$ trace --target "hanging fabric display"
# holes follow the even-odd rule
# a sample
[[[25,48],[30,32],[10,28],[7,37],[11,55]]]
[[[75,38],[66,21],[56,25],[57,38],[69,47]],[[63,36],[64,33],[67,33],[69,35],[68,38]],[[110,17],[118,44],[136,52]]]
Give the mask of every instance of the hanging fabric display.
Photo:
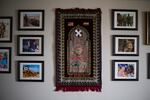
[[[63,9],[57,8],[55,12],[56,16],[56,91],[62,90],[63,91],[90,91],[88,90],[95,91],[101,91],[102,84],[101,79],[101,27],[101,11],[99,8],[95,9],[81,9],[77,8],[73,9]]]

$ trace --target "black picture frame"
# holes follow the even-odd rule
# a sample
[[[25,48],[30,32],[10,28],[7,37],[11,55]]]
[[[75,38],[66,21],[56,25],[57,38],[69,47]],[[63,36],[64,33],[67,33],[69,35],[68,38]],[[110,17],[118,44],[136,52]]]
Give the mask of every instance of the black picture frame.
[[[112,16],[112,30],[138,30],[138,10],[132,9],[113,9],[111,10]]]
[[[138,71],[139,67],[139,63],[138,60],[112,60],[112,81],[138,81],[139,77],[139,71],[138,73],[139,69]]]
[[[146,11],[148,12],[145,12],[145,37],[144,41],[146,45],[150,45],[150,12]]]
[[[43,56],[44,54],[44,36],[42,35],[18,35],[17,38],[17,55],[20,56]]]
[[[44,82],[44,61],[18,61],[17,63],[18,65],[18,69],[17,67],[18,71],[18,81],[29,82]]]
[[[115,56],[139,56],[139,36],[137,35],[113,35],[112,38],[112,50],[113,48],[112,53],[112,55]]]
[[[150,79],[150,53],[148,53],[147,56],[147,78]]]
[[[43,10],[31,9],[33,10],[18,10],[18,30],[23,30],[26,31],[24,30],[35,31],[43,31],[44,29],[44,15],[45,11]]]
[[[0,47],[0,73],[11,73],[11,47]]]
[[[12,42],[12,19],[14,19],[10,16],[0,16],[0,43],[8,43]]]

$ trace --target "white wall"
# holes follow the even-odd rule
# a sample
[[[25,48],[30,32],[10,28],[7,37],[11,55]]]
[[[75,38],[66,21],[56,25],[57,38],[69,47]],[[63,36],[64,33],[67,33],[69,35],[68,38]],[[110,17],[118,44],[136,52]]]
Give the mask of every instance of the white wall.
[[[68,100],[75,100],[79,99],[84,100],[150,100],[150,80],[147,79],[147,53],[150,52],[150,47],[143,44],[144,36],[142,13],[144,11],[150,11],[150,0],[0,0],[0,16],[13,16],[13,43],[0,43],[0,47],[3,46],[8,46],[12,47],[12,70],[11,74],[0,74],[0,100],[63,100],[61,99]],[[54,48],[55,44],[54,40],[55,28],[55,15],[54,8],[72,8],[74,7],[87,8],[101,8],[102,12],[102,53],[102,92],[66,92],[68,93],[60,92],[55,92],[54,80],[55,74]],[[28,57],[16,56],[16,50],[17,46],[16,35],[19,34],[43,34],[45,37],[44,43],[45,48],[44,49],[44,57]],[[111,56],[112,45],[111,44],[111,36],[115,34],[128,35],[134,34],[133,35],[140,35],[140,55],[137,57],[125,57]],[[17,73],[16,69],[17,69],[16,61],[21,60],[45,60],[45,82],[16,82]],[[17,9],[45,9],[45,31],[17,31]],[[113,59],[139,60],[139,81],[111,81],[111,60],[115,60]],[[117,31],[111,30],[111,17],[110,10],[115,8],[120,9],[137,9],[139,14],[138,15],[138,31]]]

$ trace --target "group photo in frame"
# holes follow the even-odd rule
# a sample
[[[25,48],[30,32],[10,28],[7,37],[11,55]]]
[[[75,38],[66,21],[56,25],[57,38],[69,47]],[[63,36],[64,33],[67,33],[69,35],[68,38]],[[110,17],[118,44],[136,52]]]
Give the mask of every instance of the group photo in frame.
[[[44,30],[44,10],[18,10],[18,30],[42,30],[40,31]]]
[[[138,66],[138,60],[112,60],[112,80],[114,81],[118,81],[116,80],[121,81],[138,81],[138,68],[139,64]]]
[[[36,81],[43,82],[44,80],[44,61],[18,61],[18,81]]]
[[[11,73],[11,47],[0,47],[0,73]]]
[[[112,43],[113,47],[111,48],[113,48],[112,53],[113,56],[138,56],[139,54],[139,36],[137,35],[113,35],[112,37],[112,41],[113,45]]]
[[[44,43],[44,36],[42,35],[18,35],[17,37],[17,41],[18,49],[17,54],[20,56],[43,56],[44,54],[43,55]]]
[[[112,9],[112,30],[138,30],[138,10],[134,10],[124,9]]]
[[[8,16],[2,17],[1,15],[0,18],[0,42],[12,42],[12,17]]]

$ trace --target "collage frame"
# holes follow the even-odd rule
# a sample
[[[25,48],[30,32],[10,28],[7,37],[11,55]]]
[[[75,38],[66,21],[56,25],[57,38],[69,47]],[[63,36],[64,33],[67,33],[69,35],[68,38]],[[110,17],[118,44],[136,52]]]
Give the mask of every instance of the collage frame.
[[[43,9],[21,9],[19,10],[18,11],[18,31],[43,31],[45,27],[44,28],[45,12]],[[132,9],[112,9],[111,12],[111,19],[112,17],[111,24],[111,29],[114,30],[124,30],[128,31],[132,30],[132,31],[136,30],[137,32],[138,28],[138,10]],[[139,35],[113,35],[112,38],[112,56],[139,56]],[[20,56],[43,56],[44,54],[44,35],[18,35],[17,38],[17,55]],[[2,28],[3,21],[6,27],[6,31],[7,37],[6,36],[3,40],[2,37],[2,33],[4,33],[5,32],[0,32],[0,43],[10,43],[12,42],[13,34],[13,17],[11,16],[0,16],[0,28]],[[34,50],[34,54],[32,51],[25,52],[22,52],[24,44],[23,45],[23,40],[39,40],[40,49],[39,52],[35,51]],[[146,45],[150,45],[150,32],[149,34],[150,28],[150,12],[146,12],[145,15],[146,16],[145,18],[146,24],[145,22],[146,28],[146,36],[144,39]],[[119,49],[121,43],[120,42],[124,43],[125,40],[132,40],[134,50],[130,52],[130,51],[120,52],[121,49]],[[12,48],[10,47],[0,47],[0,53],[2,49],[4,49],[9,53],[8,58],[9,56],[8,67],[9,65],[8,71],[6,71],[0,70],[0,73],[11,73],[11,52]],[[125,14],[126,19],[128,14],[132,21],[126,20],[125,21],[125,25],[123,22],[118,21],[120,13],[122,18]],[[149,62],[147,63],[148,69],[147,67],[148,71],[147,76],[149,80],[150,78],[150,67],[149,69],[150,64]],[[29,22],[28,25],[23,25],[26,23],[24,18],[27,13],[27,18]],[[123,61],[127,62],[127,60],[112,60],[113,62],[118,61],[118,62]],[[134,61],[138,64],[138,60],[128,60],[130,63],[130,61]],[[150,53],[148,53],[148,62],[150,59]],[[119,25],[121,24],[118,25],[118,23],[123,23],[123,24]],[[134,80],[138,80],[138,76],[137,78]],[[38,22],[38,25],[35,25],[35,23],[37,24]],[[124,79],[127,80],[131,80],[129,79]],[[113,71],[112,74],[114,74]]]

